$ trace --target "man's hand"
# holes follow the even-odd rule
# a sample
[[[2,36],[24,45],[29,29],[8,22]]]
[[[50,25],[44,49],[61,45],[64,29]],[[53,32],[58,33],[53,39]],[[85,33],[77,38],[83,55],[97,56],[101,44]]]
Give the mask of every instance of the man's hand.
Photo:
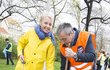
[[[71,48],[67,48],[65,49],[66,57],[75,57],[73,56],[77,54],[74,52],[73,51]]]

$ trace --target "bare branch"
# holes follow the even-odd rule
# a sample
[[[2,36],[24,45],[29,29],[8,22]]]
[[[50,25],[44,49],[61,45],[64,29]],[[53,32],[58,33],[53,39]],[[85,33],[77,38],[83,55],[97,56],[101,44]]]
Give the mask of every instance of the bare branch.
[[[2,0],[0,0],[0,8],[2,4]]]
[[[29,9],[28,10],[35,23],[37,24],[36,20],[33,16]]]
[[[61,13],[64,8],[66,4],[67,0],[66,0],[62,8],[59,12],[59,13],[55,15],[57,16]]]
[[[94,2],[99,3],[103,0],[96,1],[98,0],[94,0]],[[104,0],[106,2],[110,4],[110,1]]]
[[[88,8],[89,6],[89,4],[87,0],[84,0],[87,6]]]
[[[54,13],[53,25],[52,27],[54,28],[56,16],[56,11],[54,3],[55,3],[54,0],[52,0]]]
[[[102,0],[96,1],[98,0],[94,0],[94,2],[100,3]]]
[[[19,12],[14,12],[17,13],[21,15],[27,19],[31,21],[33,20],[24,15]]]
[[[37,0],[40,1],[47,3],[47,1],[41,0]]]
[[[22,7],[15,5],[11,5],[13,6],[10,6],[4,10],[0,13],[0,16],[2,16],[2,15],[6,10],[9,15],[6,16],[0,19],[1,20],[2,20],[10,16],[12,15],[10,14],[17,13],[18,13],[28,19],[30,20],[32,19],[30,19],[18,12],[14,12],[10,10],[15,7],[22,8],[26,9],[36,7],[43,7],[41,6],[34,6],[26,7]]]
[[[110,4],[110,1],[104,0],[106,2]]]
[[[93,17],[95,18],[91,18],[90,21],[94,20],[99,19],[101,23],[106,24],[110,24],[110,23],[106,23],[106,21],[110,19],[110,17],[106,19],[105,19],[102,17]]]
[[[1,12],[0,16],[6,11],[7,11],[12,8],[15,7],[13,6],[15,5],[11,6],[7,8]]]
[[[0,21],[3,20],[8,17],[12,15],[10,14],[2,18],[0,18]]]
[[[26,9],[36,7],[43,7],[41,6],[36,6],[24,7],[19,6],[15,5],[11,5],[13,6],[10,6],[3,11],[1,12],[0,16],[6,11],[14,7],[22,8]]]
[[[76,6],[81,12],[81,9],[78,3],[79,2],[76,2]]]
[[[79,10],[82,11],[88,8],[86,7]]]
[[[29,9],[27,8],[39,7],[44,7],[42,6],[36,5],[28,7],[23,7],[15,5],[15,7],[22,8]]]
[[[28,22],[28,23],[33,21],[35,20],[26,20],[28,21],[23,21],[21,24]]]
[[[64,0],[60,0],[56,5],[53,6],[56,6],[62,2]]]
[[[35,21],[32,19],[31,19],[24,15],[19,12],[12,12],[15,13],[20,14],[22,16],[31,21]],[[2,20],[12,15],[13,14],[10,14],[0,19],[1,20]]]
[[[95,20],[93,19],[98,19],[103,20],[103,18],[101,17],[93,17],[95,18],[91,18],[90,21]]]
[[[84,20],[88,17],[84,17],[81,21],[81,24],[82,22],[85,26],[86,23],[84,23]]]

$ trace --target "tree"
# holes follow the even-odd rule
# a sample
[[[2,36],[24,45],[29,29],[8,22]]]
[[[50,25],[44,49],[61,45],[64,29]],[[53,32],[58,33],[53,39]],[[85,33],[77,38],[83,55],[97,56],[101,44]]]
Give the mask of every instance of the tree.
[[[61,0],[57,2],[54,2],[57,0],[52,0],[52,6],[54,14],[53,27],[54,29],[55,25],[55,22],[57,18],[57,16],[58,16],[61,14],[59,13],[63,13],[62,12],[65,7],[67,0]],[[62,8],[58,8],[60,7],[58,5],[62,3],[63,2],[64,2]]]
[[[102,17],[102,13],[98,15],[100,15],[101,16],[96,16],[94,15],[93,17],[93,4],[95,3],[100,4],[100,8],[101,6],[101,4],[100,3],[105,1],[106,2],[110,4],[110,1],[104,0],[84,0],[84,1],[86,5],[86,7],[82,9],[81,10],[81,11],[86,9],[87,13],[87,15],[82,19],[82,23],[85,23],[85,30],[88,31],[89,30],[90,22],[93,20],[100,20],[100,23],[107,24],[109,24],[109,22],[108,22],[110,18],[110,16],[108,16],[106,15],[110,12],[106,12],[108,13],[103,16]],[[96,12],[95,12],[95,13],[99,14]],[[101,11],[103,10],[98,10]],[[86,20],[85,22],[83,21]],[[106,17],[106,18],[105,19],[105,17]]]
[[[38,14],[35,14],[36,13],[39,13],[40,15],[40,11],[41,12],[45,9],[44,5],[48,2],[41,0],[18,0],[16,3],[15,0],[2,0],[4,1],[1,0],[0,3],[0,11],[1,9],[0,16],[0,21],[4,20],[6,18],[11,16],[15,14],[19,14],[20,15],[24,18],[30,21],[35,21],[35,19],[37,15]],[[34,17],[31,11],[32,9],[36,9],[36,12],[35,10],[34,15]],[[43,5],[41,5],[42,2]]]

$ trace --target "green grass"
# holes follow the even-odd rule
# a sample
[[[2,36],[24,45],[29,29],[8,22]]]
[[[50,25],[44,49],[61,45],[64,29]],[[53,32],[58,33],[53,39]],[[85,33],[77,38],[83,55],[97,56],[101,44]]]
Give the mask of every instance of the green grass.
[[[0,70],[14,70],[15,66],[16,65],[11,65],[10,63],[10,65],[6,65],[6,59],[0,59]],[[17,60],[14,60],[15,64],[16,64]]]
[[[55,66],[54,64],[55,70],[60,70],[60,62],[55,62]]]
[[[14,70],[17,60],[14,60],[15,65],[11,65],[10,63],[10,65],[6,65],[6,60],[4,59],[0,59],[0,70]],[[55,66],[54,64],[55,67],[55,70],[60,70],[60,62],[55,62]]]

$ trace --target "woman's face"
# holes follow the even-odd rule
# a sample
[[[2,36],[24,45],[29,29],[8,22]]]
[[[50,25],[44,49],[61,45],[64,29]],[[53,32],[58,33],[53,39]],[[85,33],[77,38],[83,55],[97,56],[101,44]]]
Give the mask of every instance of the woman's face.
[[[48,17],[42,17],[40,23],[41,28],[45,33],[49,33],[51,31],[52,27],[52,19],[51,18],[47,16]]]

